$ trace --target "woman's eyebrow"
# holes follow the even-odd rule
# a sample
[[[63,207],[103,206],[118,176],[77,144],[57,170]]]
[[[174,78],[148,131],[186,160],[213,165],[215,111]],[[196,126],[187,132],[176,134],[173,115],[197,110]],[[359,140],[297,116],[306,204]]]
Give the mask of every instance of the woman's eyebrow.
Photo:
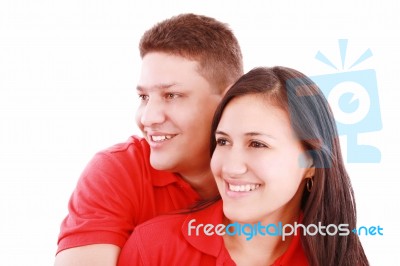
[[[272,139],[277,139],[269,134],[257,132],[249,132],[244,134],[247,136],[265,136]]]
[[[257,132],[248,132],[243,135],[248,136],[263,136],[267,137],[271,139],[276,139],[276,138],[268,134]],[[214,133],[217,135],[218,133],[218,135],[229,136],[228,134],[221,130],[218,130]]]
[[[228,134],[220,130],[218,130],[214,133],[217,134],[227,136],[228,136]]]

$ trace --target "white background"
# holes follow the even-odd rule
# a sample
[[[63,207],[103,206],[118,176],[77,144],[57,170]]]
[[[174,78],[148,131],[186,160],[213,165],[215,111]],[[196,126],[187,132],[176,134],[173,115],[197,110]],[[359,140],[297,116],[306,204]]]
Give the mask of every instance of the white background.
[[[397,169],[399,153],[395,125],[399,123],[399,79],[400,39],[399,1],[220,1],[141,1],[81,0],[59,1],[1,0],[0,5],[0,265],[53,265],[59,226],[67,211],[67,202],[81,172],[88,161],[97,151],[124,140],[130,135],[138,133],[134,120],[137,99],[135,90],[140,64],[137,45],[142,33],[156,22],[183,12],[191,12],[212,16],[229,24],[237,36],[242,47],[246,72],[255,66],[283,65],[295,68],[310,76],[337,72],[314,59],[316,52],[321,50],[335,65],[341,65],[337,39],[348,38],[348,63],[353,62],[369,47],[374,55],[353,70],[376,69],[383,127],[381,131],[359,135],[360,142],[378,147],[383,155],[380,164],[347,164],[352,179],[358,206],[358,225],[379,225],[384,228],[384,236],[360,236],[372,265],[395,265],[398,254],[397,239],[399,235],[396,219],[399,208],[398,188],[400,181]],[[346,151],[346,139],[342,137],[343,151]]]

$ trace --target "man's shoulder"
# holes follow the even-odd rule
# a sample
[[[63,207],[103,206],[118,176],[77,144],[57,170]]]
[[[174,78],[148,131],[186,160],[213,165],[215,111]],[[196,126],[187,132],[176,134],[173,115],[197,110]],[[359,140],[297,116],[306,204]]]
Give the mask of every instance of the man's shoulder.
[[[173,214],[161,215],[153,218],[137,226],[135,230],[141,233],[139,234],[145,235],[149,233],[158,234],[174,234],[183,230],[191,220],[196,219],[206,223],[211,223],[222,222],[222,201],[218,201],[208,206],[196,211],[192,211],[188,210],[187,212],[184,211]]]
[[[134,230],[134,234],[142,240],[144,246],[153,244],[154,239],[158,239],[159,243],[164,242],[169,242],[182,241],[182,236],[181,231],[182,225],[189,214],[170,214],[158,216],[138,225]]]
[[[151,168],[149,159],[150,157],[150,149],[147,141],[143,138],[136,136],[131,136],[127,141],[115,144],[96,153],[92,161],[97,164],[99,163],[102,165],[110,163],[113,165],[124,168],[129,168],[133,167],[136,168],[140,167]]]
[[[172,227],[176,226],[180,227],[185,220],[188,216],[190,214],[186,213],[175,213],[173,214],[167,214],[158,216],[151,219],[137,226],[135,230],[143,231],[152,230],[152,228],[156,228],[160,226],[161,226],[160,231],[164,231],[163,228],[165,226]]]
[[[149,146],[147,142],[144,138],[137,136],[132,135],[125,142],[121,142],[113,145],[100,151],[99,153],[112,154],[117,156],[119,155],[123,156],[123,155],[144,154],[149,155]]]
[[[146,180],[151,182],[149,184],[157,186],[164,186],[177,181],[178,177],[174,173],[167,171],[154,169],[151,165],[150,160],[150,147],[145,139],[137,136],[131,136],[126,142],[119,143],[96,153],[85,169],[84,175],[92,175],[94,172],[97,176],[99,171],[106,174],[108,180],[110,176],[114,176],[119,180],[130,180],[135,183]]]

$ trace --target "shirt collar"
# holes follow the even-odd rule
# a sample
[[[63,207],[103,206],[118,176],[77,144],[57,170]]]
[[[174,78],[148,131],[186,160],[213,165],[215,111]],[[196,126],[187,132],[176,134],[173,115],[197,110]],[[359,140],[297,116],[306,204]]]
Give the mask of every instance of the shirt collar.
[[[191,213],[185,220],[181,229],[184,237],[190,244],[203,253],[213,256],[217,258],[225,249],[223,238],[220,236],[215,234],[210,236],[204,234],[204,230],[199,230],[199,235],[195,235],[194,229],[189,237],[188,232],[188,224],[193,219],[197,219],[191,225],[208,224],[216,225],[223,223],[223,217],[222,200],[219,201],[205,209],[200,211]],[[301,245],[300,238],[301,233],[297,231],[297,234],[293,237],[289,246],[282,256],[276,259],[273,265],[294,265],[294,263],[300,265],[308,265],[306,256]],[[301,222],[303,215],[301,214],[298,222]],[[229,253],[225,254],[229,257]]]
[[[185,220],[181,229],[184,236],[187,241],[193,246],[197,249],[206,254],[216,257],[220,254],[221,250],[223,247],[223,240],[221,236],[215,234],[211,235],[205,235],[204,230],[199,230],[199,235],[195,235],[195,230],[191,230],[191,234],[189,237],[188,229],[188,225],[191,220],[195,219],[196,221],[192,223],[192,225],[207,224],[217,225],[222,223],[223,219],[222,200],[219,201],[203,210],[191,213]]]
[[[186,185],[190,186],[184,181],[183,181],[181,177],[177,174],[165,171],[162,171],[156,170],[152,168],[151,171],[152,182],[153,186],[157,186],[161,187],[166,186],[173,183],[180,183],[181,186],[186,186]]]

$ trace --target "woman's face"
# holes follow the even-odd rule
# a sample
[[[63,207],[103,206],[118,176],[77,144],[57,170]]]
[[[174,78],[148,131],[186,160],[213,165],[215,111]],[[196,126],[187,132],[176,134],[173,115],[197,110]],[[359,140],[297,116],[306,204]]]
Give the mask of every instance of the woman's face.
[[[286,112],[272,105],[263,97],[259,95],[247,95],[232,100],[225,109],[217,128],[215,136],[217,145],[212,157],[211,167],[223,200],[224,215],[230,220],[245,223],[253,223],[265,221],[284,221],[297,215],[300,209],[300,202],[304,185],[304,179],[313,175],[314,168],[308,168],[312,163],[310,159],[304,155],[304,151],[292,128]]]

